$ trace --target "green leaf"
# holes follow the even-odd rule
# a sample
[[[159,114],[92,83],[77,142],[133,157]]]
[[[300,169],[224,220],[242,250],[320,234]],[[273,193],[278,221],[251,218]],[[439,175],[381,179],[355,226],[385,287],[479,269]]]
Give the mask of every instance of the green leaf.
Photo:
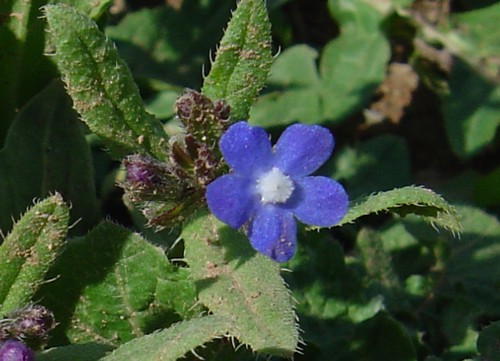
[[[500,166],[495,169],[489,173],[482,175],[476,180],[474,188],[474,197],[475,203],[481,206],[491,206],[500,205]]]
[[[23,107],[30,98],[44,88],[51,80],[57,76],[57,69],[49,58],[44,56],[45,35],[44,24],[39,8],[46,3],[46,0],[13,0],[0,2],[0,12],[1,16],[0,37],[1,50],[0,55],[0,110],[0,148],[2,147],[10,125],[18,110]]]
[[[158,332],[135,339],[119,347],[111,354],[101,359],[104,361],[115,361],[130,360],[153,361],[159,360],[166,361],[174,361],[179,359],[192,350],[216,338],[224,336],[230,328],[231,321],[218,316],[211,315],[203,317],[192,319],[175,324],[169,328]]]
[[[290,48],[281,53],[272,66],[267,84],[270,91],[265,95],[261,96],[255,106],[251,108],[250,117],[252,123],[261,126],[274,126],[282,124],[289,124],[296,121],[304,123],[319,123],[322,119],[322,109],[320,93],[320,81],[316,65],[317,51],[306,45],[298,45]]]
[[[408,214],[415,214],[433,225],[442,227],[454,233],[460,233],[461,227],[456,211],[442,197],[430,190],[422,187],[412,186],[407,186],[389,191],[377,193],[364,198],[355,202],[350,207],[347,213],[338,226],[350,223],[363,216],[374,213],[383,212],[392,212],[404,216]]]
[[[58,193],[36,204],[24,214],[22,218],[16,223],[12,231],[4,240],[0,247],[0,316],[14,310],[26,306],[42,283],[47,271],[57,257],[64,242],[68,227],[69,209]]]
[[[208,61],[208,55],[223,35],[223,27],[227,24],[231,8],[235,6],[233,1],[221,0],[200,1],[196,0],[183,0],[181,8],[175,9],[170,6],[160,6],[153,8],[143,8],[137,11],[128,12],[118,24],[106,27],[106,33],[117,45],[119,52],[127,63],[136,79],[153,79],[194,89],[200,89],[202,81],[202,74],[200,70]]]
[[[402,361],[417,361],[416,353],[412,343],[403,326],[392,318],[387,313],[382,312],[358,326],[356,333],[353,339],[349,340],[350,350],[348,354],[340,358],[340,360],[354,360],[377,361],[381,360]]]
[[[363,107],[370,98],[375,87],[384,79],[389,53],[387,41],[380,29],[383,18],[379,11],[364,1],[329,0],[329,8],[334,18],[340,23],[341,35],[327,44],[322,51],[319,69],[316,65],[318,52],[306,45],[298,45],[283,51],[272,66],[268,83],[268,92],[260,98],[251,112],[251,121],[259,125],[271,126],[291,123],[297,121],[314,124],[329,120],[339,121],[347,115]]]
[[[182,235],[185,243],[185,253],[186,259],[192,270],[192,275],[197,285],[199,300],[215,315],[226,317],[233,323],[230,335],[235,336],[241,342],[248,345],[255,351],[288,357],[292,356],[297,347],[298,335],[290,295],[279,273],[279,265],[268,258],[255,252],[244,235],[220,223],[211,215],[201,211],[196,217],[184,227]]]
[[[476,70],[489,74],[494,78],[500,69],[497,61],[495,60],[500,51],[500,45],[498,41],[500,34],[500,29],[496,24],[496,20],[500,11],[500,3],[496,2],[488,6],[484,5],[479,9],[471,11],[461,12],[451,14],[453,22],[458,24],[457,32],[459,36],[459,40],[467,44],[463,48],[468,51],[460,54],[463,60],[476,67]]]
[[[472,304],[479,306],[486,312],[493,314],[497,309],[500,302],[500,270],[497,263],[500,258],[500,244],[498,240],[500,236],[500,222],[494,217],[476,208],[463,206],[457,208],[462,218],[463,232],[459,240],[450,239],[452,247],[450,256],[446,263],[445,273],[450,290],[454,291],[458,284]]]
[[[322,168],[321,173],[336,179],[342,180],[350,197],[356,198],[362,195],[377,191],[386,190],[406,185],[411,182],[410,161],[408,149],[404,139],[391,135],[382,135],[358,144],[355,148],[351,147],[344,147],[334,154],[334,158],[330,161]]]
[[[478,350],[484,359],[494,361],[500,361],[500,321],[497,321],[483,328],[480,333],[477,342],[477,346]]]
[[[500,125],[500,116],[497,105],[500,101],[500,86],[484,78],[463,62],[456,60],[453,67],[449,84],[450,92],[444,99],[443,111],[448,138],[454,152],[462,158],[469,158],[481,150],[494,140],[497,129]]]
[[[323,50],[320,65],[320,70],[323,86],[322,98],[324,105],[324,118],[339,120],[365,105],[372,95],[375,88],[385,77],[386,66],[390,55],[389,46],[381,29],[382,16],[377,10],[361,0],[329,0],[328,5],[333,17],[340,23],[341,35],[326,45]]]
[[[174,106],[175,102],[181,94],[180,92],[173,90],[165,90],[157,93],[154,97],[147,99],[146,104],[146,109],[157,117],[163,119],[170,118],[174,116]]]
[[[59,338],[65,337],[73,342],[96,342],[108,345],[117,345],[179,320],[179,315],[190,316],[198,310],[189,311],[195,302],[195,290],[187,269],[179,269],[170,263],[162,250],[150,244],[137,234],[117,225],[106,223],[102,223],[82,238],[71,240],[48,276],[54,281],[42,287],[39,297],[47,307],[53,311],[59,323]]]
[[[80,233],[85,232],[96,223],[100,212],[94,182],[92,162],[88,145],[85,139],[84,131],[76,113],[72,110],[70,98],[65,94],[61,81],[54,81],[22,108],[15,118],[6,140],[5,147],[0,152],[0,222],[0,226],[5,232],[12,227],[12,217],[17,217],[31,204],[34,198],[47,196],[52,192],[58,191],[67,202],[71,203],[71,223],[76,223],[70,233]]]
[[[166,158],[167,138],[160,124],[153,116],[146,112],[137,87],[127,66],[119,56],[113,44],[100,32],[95,23],[78,11],[70,7],[62,5],[45,6],[45,12],[52,40],[56,49],[55,57],[69,93],[72,97],[74,106],[92,131],[101,137],[117,158],[131,152],[146,153],[160,159]]]
[[[381,238],[378,232],[364,227],[358,234],[356,242],[357,248],[359,249],[361,258],[366,270],[368,277],[373,281],[378,283],[384,288],[388,290],[392,290],[400,288],[400,284],[397,275],[394,271],[390,254],[383,249]]]
[[[203,93],[210,98],[215,99],[224,98],[230,106],[232,119],[247,119],[250,108],[264,85],[272,62],[270,28],[265,2],[261,0],[241,0],[233,14],[217,51],[215,60],[210,71],[204,82]]]
[[[66,361],[70,360],[73,361],[95,361],[100,360],[108,353],[114,349],[111,346],[94,343],[86,343],[84,344],[78,344],[48,349],[37,354],[36,359],[38,361]]]
[[[112,4],[113,0],[66,0],[50,0],[46,3],[51,4],[65,4],[69,6],[73,7],[86,14],[92,19],[96,21],[103,15]]]

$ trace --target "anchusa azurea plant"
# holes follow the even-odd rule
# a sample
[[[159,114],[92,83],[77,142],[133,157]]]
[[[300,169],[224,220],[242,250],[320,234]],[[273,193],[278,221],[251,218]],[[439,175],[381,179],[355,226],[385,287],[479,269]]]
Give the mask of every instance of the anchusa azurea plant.
[[[499,6],[483,0],[480,7],[462,2],[455,17],[442,2],[398,1],[375,2],[330,0],[316,4],[295,0],[178,0],[147,8],[136,1],[12,0],[1,4],[0,58],[0,360],[85,361],[222,360],[419,360],[426,361],[497,360],[500,329],[498,305],[500,224],[492,213],[498,212],[494,190],[498,188],[498,171],[487,155],[495,153],[498,93],[495,29],[480,30],[492,23]],[[414,100],[433,87],[440,99],[422,106]],[[461,206],[452,207],[438,193],[413,183],[433,184]],[[444,13],[435,18],[429,8],[439,3]]]

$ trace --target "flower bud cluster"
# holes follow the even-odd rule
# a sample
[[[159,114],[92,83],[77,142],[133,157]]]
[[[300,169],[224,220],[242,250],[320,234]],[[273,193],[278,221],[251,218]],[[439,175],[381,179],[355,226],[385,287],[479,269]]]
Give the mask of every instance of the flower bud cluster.
[[[142,155],[132,155],[126,158],[123,163],[126,169],[126,180],[120,185],[124,188],[126,197],[139,206],[148,220],[148,224],[159,229],[174,226],[185,219],[203,200],[206,186],[221,173],[222,167],[221,156],[217,146],[217,141],[228,125],[230,109],[222,100],[213,101],[198,92],[189,90],[176,101],[175,108],[176,113],[185,129],[185,133],[173,138],[170,143],[169,156],[166,161],[161,161]]]

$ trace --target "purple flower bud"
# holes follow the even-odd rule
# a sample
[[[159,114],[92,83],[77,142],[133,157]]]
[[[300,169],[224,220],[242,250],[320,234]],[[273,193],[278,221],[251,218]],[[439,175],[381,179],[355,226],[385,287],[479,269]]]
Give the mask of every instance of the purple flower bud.
[[[6,319],[2,320],[0,330],[0,339],[4,340],[9,339],[16,339],[25,343],[31,348],[37,350],[41,348],[46,342],[49,336],[49,333],[56,325],[53,313],[42,305],[29,305],[25,307],[14,311],[8,314]]]
[[[19,341],[13,340],[8,340],[0,344],[0,361],[34,361],[35,357],[34,352],[30,349],[23,343]]]
[[[132,155],[125,159],[124,163],[126,170],[126,177],[128,182],[132,184],[136,184],[143,187],[150,187],[155,185],[159,182],[160,174],[163,170],[161,165],[153,159],[136,155]]]

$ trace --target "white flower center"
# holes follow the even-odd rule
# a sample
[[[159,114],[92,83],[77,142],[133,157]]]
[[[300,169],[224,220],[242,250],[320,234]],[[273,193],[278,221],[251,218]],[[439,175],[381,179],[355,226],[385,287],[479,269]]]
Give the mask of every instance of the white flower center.
[[[272,168],[271,170],[265,173],[256,180],[256,187],[257,191],[261,198],[261,202],[266,203],[282,203],[288,200],[294,189],[293,181],[289,177],[285,175],[277,168]]]

